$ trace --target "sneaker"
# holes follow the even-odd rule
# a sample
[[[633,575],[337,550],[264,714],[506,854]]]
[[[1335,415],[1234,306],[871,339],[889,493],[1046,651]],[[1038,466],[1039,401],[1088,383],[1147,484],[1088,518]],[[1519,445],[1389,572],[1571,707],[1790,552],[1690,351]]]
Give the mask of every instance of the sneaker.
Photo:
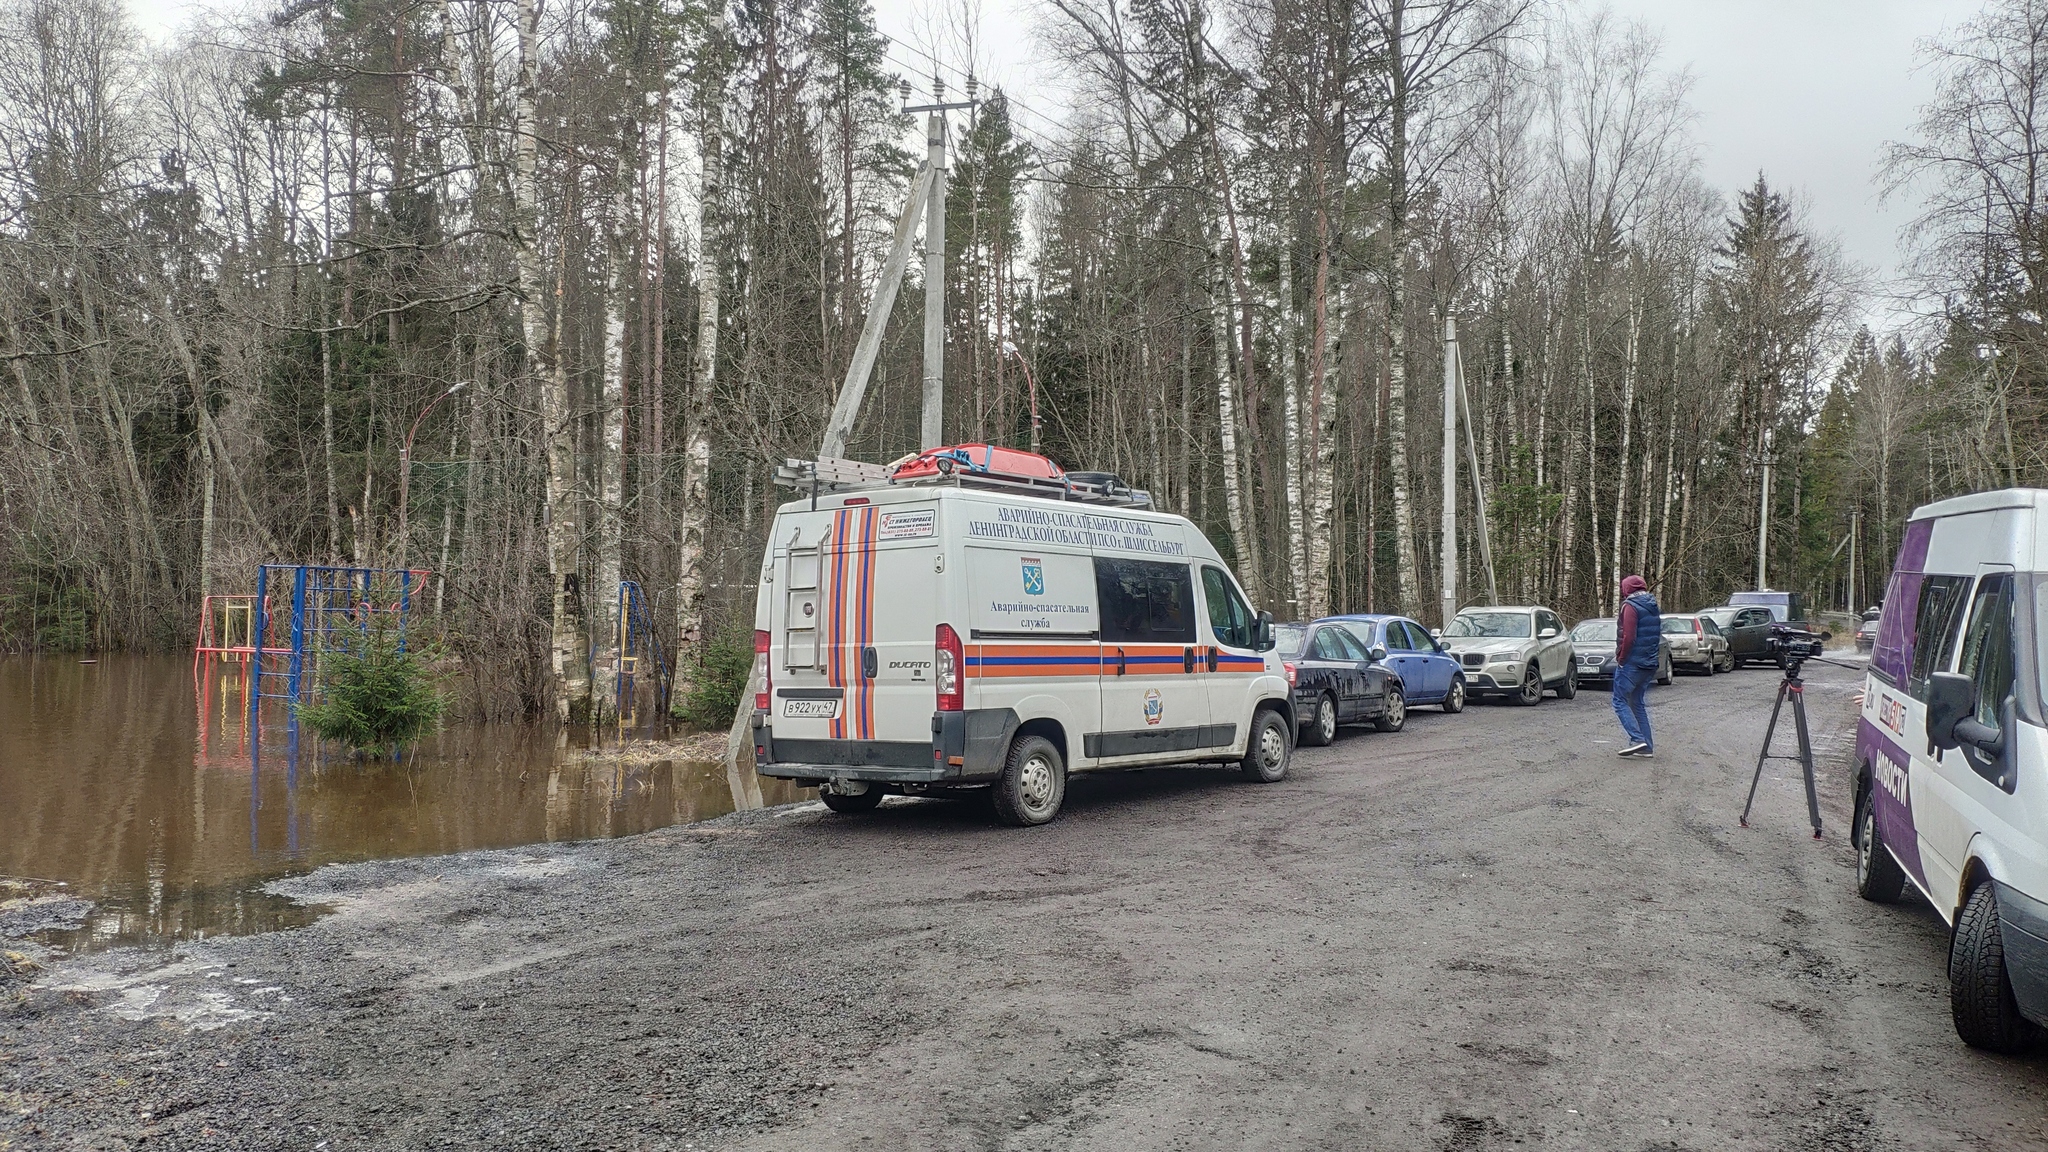
[[[1653,750],[1649,745],[1640,746],[1640,750],[1633,753],[1633,758],[1648,759],[1655,757]]]
[[[1648,745],[1641,743],[1633,743],[1619,750],[1616,755],[1623,757],[1634,757],[1648,754]]]

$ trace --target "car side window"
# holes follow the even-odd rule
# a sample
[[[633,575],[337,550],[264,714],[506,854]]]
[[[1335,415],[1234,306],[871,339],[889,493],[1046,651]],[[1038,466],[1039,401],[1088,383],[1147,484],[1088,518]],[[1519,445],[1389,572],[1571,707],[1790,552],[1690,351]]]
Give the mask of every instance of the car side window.
[[[1340,644],[1346,653],[1345,659],[1358,662],[1368,662],[1370,658],[1366,645],[1360,642],[1357,637],[1347,630],[1340,629],[1335,631]]]
[[[1560,619],[1547,610],[1538,613],[1537,625],[1539,634],[1545,629],[1551,629],[1562,635],[1564,630]]]
[[[1413,650],[1414,646],[1411,635],[1404,621],[1392,620],[1385,623],[1386,646],[1391,654]]]
[[[1191,644],[1195,641],[1195,620],[1192,608],[1192,581],[1187,565],[1100,557],[1095,560],[1101,623],[1101,639],[1106,642],[1157,642]]]
[[[1709,617],[1699,617],[1706,632],[1709,635],[1718,637],[1722,635],[1721,631],[1718,625]]]
[[[1205,565],[1202,570],[1203,587],[1210,623],[1218,643],[1224,646],[1249,650],[1255,647],[1256,619],[1225,573],[1221,569]]]
[[[1946,670],[1952,654],[1970,580],[1966,577],[1933,575],[1924,579],[1914,629],[1914,655],[1908,678],[1907,690],[1911,696],[1924,702],[1927,698],[1928,681],[1933,672]]]
[[[1963,635],[1962,659],[1958,670],[1973,679],[1977,692],[1976,720],[1993,727],[2001,726],[2003,704],[2012,691],[2014,673],[2012,591],[2011,575],[2000,574],[1986,577],[1979,582],[1972,604],[1968,626]]]
[[[1338,625],[1357,646],[1362,653],[1368,653],[1361,659],[1370,659],[1369,653],[1375,645],[1375,625],[1368,623],[1355,623],[1347,622]],[[1377,642],[1391,650],[1392,646],[1391,628],[1387,640]]]
[[[1349,658],[1343,649],[1338,630],[1334,628],[1324,628],[1317,631],[1310,646],[1310,653],[1313,660],[1342,661]]]

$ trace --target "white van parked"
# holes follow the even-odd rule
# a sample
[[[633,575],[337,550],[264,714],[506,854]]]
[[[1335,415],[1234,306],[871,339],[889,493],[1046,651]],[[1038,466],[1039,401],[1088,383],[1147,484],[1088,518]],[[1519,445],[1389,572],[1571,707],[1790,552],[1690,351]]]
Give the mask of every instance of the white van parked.
[[[891,469],[842,461],[791,462],[782,475],[813,493],[778,509],[760,576],[754,640],[769,675],[754,704],[755,750],[759,773],[817,787],[834,811],[869,811],[888,793],[987,786],[999,817],[1017,825],[1042,824],[1058,814],[1069,772],[1164,763],[1235,761],[1256,781],[1278,781],[1287,771],[1295,729],[1287,681],[1275,651],[1270,616],[1255,613],[1216,550],[1190,521],[1148,509],[1146,497],[1096,473],[1069,476],[1043,457],[982,445],[933,450]]]
[[[2048,504],[2048,491],[2006,490],[1956,498],[1919,508],[1910,519],[1884,601],[1858,729],[1854,832],[1858,892],[1870,900],[1891,901],[1911,882],[1952,927],[1949,972],[1954,1023],[1962,1039],[1973,1046],[2011,1052],[2032,1044],[2048,1020],[2048,694]]]

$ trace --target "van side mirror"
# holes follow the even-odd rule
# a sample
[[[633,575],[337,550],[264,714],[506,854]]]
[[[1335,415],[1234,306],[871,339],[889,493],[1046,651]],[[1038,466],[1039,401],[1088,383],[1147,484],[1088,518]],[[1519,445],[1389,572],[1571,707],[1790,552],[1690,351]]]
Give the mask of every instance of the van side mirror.
[[[1970,677],[1958,673],[1938,672],[1932,675],[1929,682],[1926,713],[1929,750],[1951,750],[1960,746],[1959,725],[1974,714],[1976,703],[1975,685]]]
[[[1270,611],[1261,611],[1257,623],[1256,650],[1263,652],[1271,650],[1276,646],[1274,620]]]

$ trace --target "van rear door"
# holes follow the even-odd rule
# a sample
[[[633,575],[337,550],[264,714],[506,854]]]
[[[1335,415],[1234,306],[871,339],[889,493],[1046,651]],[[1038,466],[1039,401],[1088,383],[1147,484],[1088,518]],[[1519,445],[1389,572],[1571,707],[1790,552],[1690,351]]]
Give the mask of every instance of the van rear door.
[[[889,752],[835,753],[835,760],[891,763],[915,753],[919,764],[929,759],[933,667],[937,514],[932,505],[864,505],[784,515],[776,530],[789,542],[783,550],[781,615],[775,621],[772,717],[777,740],[815,740],[907,745]]]

